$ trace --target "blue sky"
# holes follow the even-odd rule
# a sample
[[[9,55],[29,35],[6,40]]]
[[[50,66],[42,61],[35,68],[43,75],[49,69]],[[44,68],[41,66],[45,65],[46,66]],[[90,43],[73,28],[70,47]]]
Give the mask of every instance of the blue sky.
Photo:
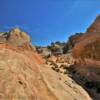
[[[98,14],[100,14],[100,0],[0,0],[0,31],[7,31],[14,27],[18,27],[20,28],[24,31],[28,32],[32,39],[32,43],[35,45],[47,45],[54,41],[67,41],[68,37],[72,34],[76,33],[77,32],[85,32],[89,25],[91,24]]]

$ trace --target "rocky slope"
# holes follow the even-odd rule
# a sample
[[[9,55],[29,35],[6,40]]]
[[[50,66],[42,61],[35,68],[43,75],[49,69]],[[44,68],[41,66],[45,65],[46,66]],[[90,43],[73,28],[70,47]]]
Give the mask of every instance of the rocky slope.
[[[91,94],[95,100],[100,100],[100,14],[93,23],[87,30],[82,37],[81,37],[79,42],[77,43],[73,49],[73,55],[75,63],[73,67],[74,69],[74,74],[75,72],[74,76],[76,75],[77,78],[81,78],[82,82],[82,84],[87,85],[85,86],[89,88],[90,95]]]
[[[82,36],[79,43],[74,47],[73,52],[73,57],[75,58],[75,62],[78,64],[84,65],[82,64],[84,64],[89,66],[89,64],[91,68],[92,66],[96,68],[100,68],[100,31],[99,33],[100,25],[99,27],[100,23],[100,16],[98,16],[94,22],[90,27],[91,28],[88,28],[87,32]],[[98,75],[98,79],[97,81],[100,81],[99,77]],[[97,75],[93,75],[96,76],[97,76]],[[93,78],[95,79],[94,76]]]
[[[42,59],[40,55],[35,52],[34,49],[30,43],[30,37],[24,32],[22,32],[18,29],[12,29],[11,31],[3,33],[0,33],[0,100],[91,100],[91,99],[87,92],[80,86],[75,83],[72,79],[67,76],[65,76],[54,71],[47,65],[45,64],[45,60]]]

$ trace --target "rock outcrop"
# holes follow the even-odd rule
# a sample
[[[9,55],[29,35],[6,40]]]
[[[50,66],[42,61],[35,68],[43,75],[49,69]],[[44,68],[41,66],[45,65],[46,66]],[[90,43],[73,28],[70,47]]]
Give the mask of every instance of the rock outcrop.
[[[26,33],[22,32],[18,29],[14,29],[10,31],[5,33],[1,33],[0,36],[0,100],[91,100],[91,99],[87,92],[84,91],[84,89],[75,83],[74,83],[72,79],[68,77],[64,78],[56,72],[52,70],[45,64],[45,60],[42,59],[40,55],[35,52],[31,46],[30,42],[30,38]],[[64,82],[65,80],[66,78],[66,82]],[[61,79],[62,77],[62,81]]]
[[[66,44],[65,46],[64,44],[63,53],[65,54],[69,52],[72,52],[72,50],[76,44],[80,41],[80,39],[83,35],[83,33],[77,33],[74,35],[70,36]]]
[[[100,90],[99,92],[100,88],[100,14],[93,23],[87,30],[84,34],[80,39],[80,40],[75,46],[73,49],[73,55],[74,61],[75,63],[73,67],[74,71],[74,77],[76,74],[76,77],[81,79],[83,86],[84,84],[91,90],[88,90],[92,96],[93,96],[94,100],[100,100]]]
[[[100,32],[100,15],[98,15],[96,19],[93,23],[87,30],[87,32]]]
[[[93,62],[94,62],[95,65],[97,60],[97,63],[98,61],[97,65],[100,66],[99,62],[100,60],[100,30],[99,32],[100,28],[100,16],[98,16],[94,22],[88,29],[86,33],[84,33],[84,34],[80,39],[80,40],[75,46],[73,50],[73,56],[77,61],[78,59],[78,63],[82,63],[87,64],[90,62],[88,61]]]
[[[23,49],[30,49],[31,50],[33,48],[31,44],[30,43],[31,39],[30,38],[26,33],[21,31],[19,28],[16,28],[9,31],[10,32],[0,33],[0,43],[3,44],[13,46],[20,48],[19,49],[23,47]]]

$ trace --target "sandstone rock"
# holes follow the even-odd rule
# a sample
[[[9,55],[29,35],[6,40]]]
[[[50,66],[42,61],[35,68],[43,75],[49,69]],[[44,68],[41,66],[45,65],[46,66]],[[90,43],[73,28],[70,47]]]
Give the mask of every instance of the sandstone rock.
[[[77,33],[74,35],[70,36],[66,44],[63,49],[64,54],[69,53],[67,52],[72,52],[72,50],[76,44],[80,41],[80,39],[83,35],[83,33]]]
[[[86,86],[89,82],[91,86],[92,85],[92,86],[93,87],[89,90],[91,95],[93,96],[94,100],[99,100],[100,98],[100,94],[96,93],[96,88],[99,89],[98,86],[99,88],[100,82],[100,15],[99,15],[90,27],[87,30],[85,34],[84,32],[84,34],[80,39],[80,40],[75,46],[73,49],[73,57],[75,61],[74,66],[73,64],[73,68],[74,68],[76,73],[74,74],[74,78],[76,74],[77,79],[78,78],[77,80],[79,80],[79,78],[82,79],[81,83],[82,81],[83,85],[85,81],[86,82]],[[84,78],[86,81],[83,80]],[[97,85],[94,85],[92,84],[96,84]]]
[[[17,28],[13,29],[8,33],[7,41],[11,43],[9,44],[20,45],[18,46],[25,44],[26,43],[30,43],[30,38],[25,32],[21,32],[21,30]]]
[[[18,29],[14,29],[9,32],[2,34],[1,33],[1,38],[5,38],[4,39],[0,45],[0,100],[76,100],[74,99],[81,100],[91,100],[91,99],[87,92],[81,87],[79,85],[70,83],[66,84],[63,82],[62,77],[60,81],[59,79],[59,75],[52,70],[47,67],[47,65],[45,65],[45,60],[38,54],[31,49],[30,40],[29,36],[25,35],[27,34],[22,32]],[[72,79],[68,78],[65,80],[69,81]],[[74,86],[72,85],[75,85],[75,88],[73,88]]]
[[[23,47],[23,49],[26,49],[35,50],[35,46],[33,49],[33,47],[30,42],[31,42],[31,40],[28,34],[24,32],[23,32],[18,28],[14,28],[16,29],[13,29],[8,32],[0,33],[0,42],[1,44],[5,44],[13,46],[17,47],[15,46],[19,47],[19,49]]]
[[[100,24],[100,16],[98,16],[94,22],[88,29],[86,33],[81,37],[79,43],[74,47],[73,52],[73,57],[76,58],[80,58],[80,60],[82,60],[86,58],[89,59],[96,60],[100,61],[100,55],[99,57],[100,53],[100,31],[99,33],[100,27],[99,28]],[[98,31],[90,31],[88,30],[92,30],[93,29]]]
[[[93,23],[87,30],[87,32],[100,32],[100,15],[98,15],[96,19]]]

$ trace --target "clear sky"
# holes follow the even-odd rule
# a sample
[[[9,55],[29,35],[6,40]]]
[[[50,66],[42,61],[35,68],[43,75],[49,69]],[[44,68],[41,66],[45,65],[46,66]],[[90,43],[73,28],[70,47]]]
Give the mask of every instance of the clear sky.
[[[24,31],[28,32],[32,39],[32,43],[36,45],[46,45],[54,41],[67,41],[68,37],[72,34],[76,33],[77,32],[85,32],[87,27],[92,23],[95,18],[100,12],[100,0],[0,0],[0,31],[8,31],[10,28],[17,27],[21,28]]]

